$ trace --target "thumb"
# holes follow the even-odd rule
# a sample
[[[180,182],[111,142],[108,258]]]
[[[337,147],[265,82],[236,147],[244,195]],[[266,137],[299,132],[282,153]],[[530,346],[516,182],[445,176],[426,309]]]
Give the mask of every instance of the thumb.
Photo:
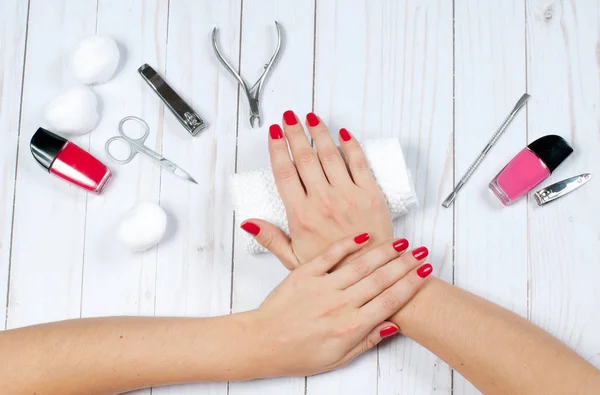
[[[293,270],[300,266],[297,258],[293,251],[290,238],[279,228],[268,222],[260,219],[252,218],[242,222],[240,227],[255,238],[257,242],[277,257],[287,269]]]
[[[385,338],[391,337],[399,332],[399,329],[397,325],[388,321],[384,321],[373,329],[357,344],[336,364],[336,368],[343,366],[361,354],[377,345]]]

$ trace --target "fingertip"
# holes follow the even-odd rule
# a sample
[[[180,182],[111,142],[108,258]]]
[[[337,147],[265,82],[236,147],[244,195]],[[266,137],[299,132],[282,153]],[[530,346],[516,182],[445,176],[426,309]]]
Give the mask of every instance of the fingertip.
[[[433,268],[431,264],[430,263],[426,263],[417,268],[416,272],[419,277],[423,279],[427,278],[428,277],[432,274],[433,270]]]
[[[403,238],[402,239],[398,239],[394,241],[392,245],[395,251],[399,253],[403,252],[408,249],[409,245],[409,243],[407,239]]]
[[[260,232],[260,227],[255,223],[249,220],[245,220],[240,226],[240,228],[253,236],[257,236]]]
[[[417,260],[421,261],[425,259],[429,254],[429,250],[424,245],[413,250],[412,253],[413,257]]]
[[[392,324],[385,324],[379,331],[379,335],[381,339],[383,339],[394,335],[398,333],[399,333],[399,329],[396,325]]]
[[[351,140],[352,137],[349,131],[345,128],[341,128],[339,131],[339,134],[340,138],[343,142],[347,142]]]
[[[370,239],[370,235],[367,233],[362,233],[354,237],[354,241],[355,243],[360,245],[365,243]]]
[[[314,113],[313,112],[309,112],[306,116],[306,122],[309,127],[314,127],[318,125],[319,125],[320,121],[319,117]]]
[[[272,124],[269,128],[269,132],[271,139],[276,140],[283,138],[283,133],[281,127],[277,124]]]
[[[292,110],[288,110],[283,113],[283,119],[285,124],[289,126],[292,126],[297,124],[298,122],[297,118],[295,114]]]

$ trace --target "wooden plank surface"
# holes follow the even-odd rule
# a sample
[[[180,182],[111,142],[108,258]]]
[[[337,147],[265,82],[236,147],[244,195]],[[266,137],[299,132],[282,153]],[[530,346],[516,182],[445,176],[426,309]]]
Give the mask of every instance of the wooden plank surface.
[[[3,142],[0,146],[0,330],[5,328],[7,311],[7,295],[9,278],[11,237],[13,221],[15,168],[17,164],[17,152],[21,104],[20,100],[23,81],[28,12],[28,2],[0,2],[0,134]]]
[[[43,111],[47,102],[76,83],[68,67],[68,54],[80,39],[95,33],[96,19],[96,0],[70,0],[58,1],[30,0],[29,22],[19,142],[15,207],[12,242],[10,282],[7,321],[8,328],[80,316],[87,196],[84,191],[48,174],[31,156],[29,144],[32,135],[42,123]],[[87,150],[89,135],[72,138],[73,142]]]
[[[525,8],[522,1],[483,2],[470,0],[455,1],[455,179],[460,179],[521,96],[526,91]],[[527,232],[527,200],[523,199],[509,207],[505,207],[488,189],[488,184],[510,159],[526,145],[526,107],[513,121],[456,199],[455,208],[455,284],[470,291],[494,301],[523,316],[527,316],[528,255]],[[459,374],[454,373],[454,394],[480,393]],[[537,92],[532,92],[534,100]]]
[[[262,128],[252,130],[249,123],[249,108],[244,92],[239,93],[237,173],[267,166],[269,162],[267,143],[269,126],[273,123],[281,123],[283,111],[290,109],[295,111],[301,122],[312,107],[313,45],[314,6],[312,1],[296,0],[283,2],[275,0],[243,0],[242,31],[240,65],[241,75],[251,87],[263,71],[265,64],[273,54],[276,43],[276,33],[274,21],[281,23],[285,42],[280,59],[264,86],[260,106],[263,124]],[[244,311],[258,307],[271,290],[289,273],[274,256],[265,254],[250,256],[247,251],[237,219],[234,230],[235,237],[232,311]],[[230,395],[261,394],[282,394],[299,395],[305,393],[305,378],[287,378],[230,383]],[[232,85],[236,82],[219,65],[219,71]],[[222,37],[230,33],[223,31]],[[231,53],[228,59],[235,59]]]
[[[595,365],[600,367],[600,328],[597,254],[600,250],[597,179],[568,197],[540,209],[528,197],[504,209],[487,190],[487,184],[512,156],[535,138],[557,133],[571,142],[576,152],[543,185],[583,172],[599,173],[600,73],[600,7],[596,1],[514,0],[493,3],[470,0],[401,1],[245,0],[209,1],[21,0],[0,3],[0,186],[0,305],[8,308],[0,317],[0,329],[81,316],[113,315],[210,316],[255,308],[288,272],[272,255],[249,256],[231,206],[227,184],[230,174],[268,165],[267,129],[292,108],[301,120],[312,109],[327,122],[334,137],[341,126],[350,129],[359,139],[398,136],[415,183],[421,207],[395,223],[396,236],[409,238],[412,247],[428,246],[437,275],[527,317],[568,343]],[[43,108],[49,100],[76,83],[67,57],[80,38],[97,33],[111,35],[118,40],[123,58],[115,79],[93,88],[101,100],[102,119],[95,132],[71,139],[110,165],[117,175],[103,196],[90,195],[45,173],[29,154],[29,139],[42,121]],[[395,336],[342,370],[314,377],[176,386],[139,391],[148,394],[385,394],[408,393],[472,394],[479,392],[431,353],[408,339]],[[106,139],[116,134],[117,121],[128,114],[143,117],[151,128],[146,144],[190,172],[199,183],[198,187],[172,176],[141,157],[126,165],[113,165],[103,152]],[[113,225],[133,204],[141,200],[155,201],[165,208],[171,221],[165,242],[143,253],[130,254],[114,243]],[[210,42],[211,27],[220,27],[219,42],[225,55],[252,85],[275,47],[275,19],[284,29],[283,54],[265,85],[261,102],[262,128],[250,129],[246,97],[214,57]],[[187,134],[136,72],[141,63],[151,63],[207,122],[210,128],[195,139]],[[453,209],[442,209],[441,203],[525,89],[533,97],[460,194]]]
[[[548,178],[547,184],[584,172],[600,175],[600,144],[598,132],[600,125],[600,43],[600,5],[594,0],[570,2],[527,0],[527,37],[529,60],[527,72],[528,88],[534,95],[528,114],[528,137],[530,141],[547,134],[557,134],[564,137],[574,147],[574,154]],[[530,283],[529,308],[531,320],[560,338],[593,363],[600,368],[600,320],[599,309],[600,299],[598,255],[600,251],[599,227],[600,207],[597,203],[600,184],[596,178],[576,192],[540,209],[530,201],[528,234]]]
[[[217,25],[221,32],[219,43],[224,52],[232,55],[232,61],[238,65],[241,2],[237,1],[201,2],[193,0],[170,1],[167,51],[165,77],[170,85],[181,94],[208,124],[208,128],[195,138],[185,132],[170,112],[166,112],[164,118],[163,155],[174,160],[191,173],[199,185],[188,184],[176,177],[163,173],[161,181],[160,204],[168,213],[173,223],[166,243],[159,244],[156,281],[155,314],[163,316],[212,316],[230,313],[233,213],[231,209],[227,183],[235,165],[237,108],[237,85],[222,72],[211,47],[211,28]],[[196,394],[226,395],[228,383],[204,383],[176,387],[154,388],[153,395],[183,394]]]
[[[451,188],[452,176],[452,9],[448,2],[438,1],[424,5],[417,1],[388,2],[384,1],[318,2],[317,11],[315,85],[315,111],[327,121],[333,134],[337,136],[340,127],[348,127],[360,140],[394,136],[400,139],[408,166],[413,176],[421,205],[420,209],[395,222],[395,232],[398,237],[406,237],[414,248],[424,244],[432,250],[431,260],[438,275],[451,280],[452,212],[441,208],[441,194]],[[396,337],[364,355],[344,369],[308,379],[308,394],[368,394],[450,392],[450,370],[433,355],[408,339]]]

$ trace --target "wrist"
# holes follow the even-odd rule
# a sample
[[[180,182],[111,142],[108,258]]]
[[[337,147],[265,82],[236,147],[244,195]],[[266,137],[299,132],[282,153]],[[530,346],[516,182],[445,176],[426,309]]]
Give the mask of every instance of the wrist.
[[[275,332],[269,323],[270,320],[258,309],[240,313],[236,313],[229,316],[233,319],[231,323],[236,329],[234,330],[236,338],[234,348],[236,359],[243,365],[239,379],[252,379],[274,377],[282,375],[279,370],[281,367],[281,362],[277,357],[278,348],[276,345]]]

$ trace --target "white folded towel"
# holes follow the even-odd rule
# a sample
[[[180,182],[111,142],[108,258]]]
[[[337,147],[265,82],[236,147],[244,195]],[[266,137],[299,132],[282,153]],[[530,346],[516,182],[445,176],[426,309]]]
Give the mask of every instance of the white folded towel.
[[[418,203],[410,173],[407,168],[399,141],[394,138],[367,140],[363,143],[363,148],[373,174],[387,201],[392,219],[398,218],[418,206]],[[241,222],[250,218],[257,218],[265,220],[277,226],[289,235],[288,223],[283,203],[277,190],[271,168],[262,168],[257,170],[232,175],[230,182],[233,205],[237,218]],[[267,251],[254,238],[244,232],[247,247],[249,252],[253,254]]]

